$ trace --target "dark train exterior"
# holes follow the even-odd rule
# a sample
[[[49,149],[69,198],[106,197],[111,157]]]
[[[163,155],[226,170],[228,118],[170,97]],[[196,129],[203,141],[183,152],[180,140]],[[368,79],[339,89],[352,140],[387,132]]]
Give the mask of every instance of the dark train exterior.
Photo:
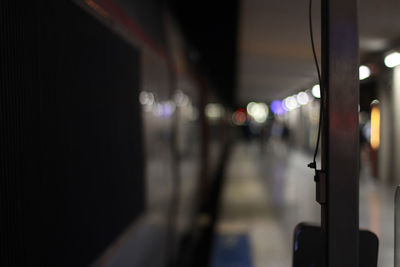
[[[207,74],[203,71],[210,66],[223,66],[202,57],[202,53],[212,41],[198,41],[189,34],[184,22],[193,25],[193,19],[182,16],[183,1],[124,1],[114,0],[40,1],[22,2],[1,0],[1,79],[1,246],[0,266],[166,266],[191,265],[194,258],[199,265],[206,262],[215,212],[215,204],[220,175],[217,171],[223,162],[225,148],[229,139],[224,130],[229,126],[223,118],[210,124],[202,111],[207,103],[220,98],[231,105],[232,100],[234,64],[228,64],[227,70],[211,69]],[[236,7],[233,3],[227,21],[228,41],[235,37],[234,22]],[[233,44],[220,53],[227,58],[235,48]],[[216,6],[216,15],[222,7]]]

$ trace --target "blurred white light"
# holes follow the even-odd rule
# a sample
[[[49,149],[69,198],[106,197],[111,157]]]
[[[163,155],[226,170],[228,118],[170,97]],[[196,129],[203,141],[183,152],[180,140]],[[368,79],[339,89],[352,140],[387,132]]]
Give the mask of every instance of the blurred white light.
[[[246,109],[247,113],[250,114],[251,112],[251,110],[254,106],[255,105],[257,104],[255,102],[251,102],[247,104]]]
[[[291,110],[286,106],[286,104],[285,103],[287,99],[286,98],[282,100],[282,107],[286,112]]]
[[[312,87],[312,91],[311,91],[313,96],[316,98],[320,98],[321,96],[320,91],[320,87],[317,83],[317,85],[315,85]]]
[[[142,105],[146,105],[148,101],[148,93],[146,91],[142,91],[141,93],[140,91],[139,97],[139,101]]]
[[[267,120],[268,114],[269,113],[268,106],[264,103],[260,103],[250,102],[247,106],[247,113],[258,123],[263,123]]]
[[[297,101],[295,96],[291,96],[286,98],[283,100],[283,105],[288,111],[296,109],[296,108],[300,106],[299,105]]]
[[[374,99],[370,104],[371,106],[376,105],[377,105],[381,102],[377,99]]]
[[[297,94],[296,98],[297,102],[301,105],[307,105],[305,104],[309,103],[309,98],[307,94],[308,93],[302,92],[301,92]]]
[[[400,65],[400,53],[398,52],[393,52],[385,57],[384,62],[387,67],[392,68],[398,65]]]
[[[139,95],[139,101],[143,107],[144,111],[149,112],[153,110],[155,102],[155,98],[152,92],[141,91]]]
[[[212,120],[216,120],[222,117],[224,113],[224,109],[222,105],[220,104],[214,103],[210,103],[206,105],[205,109],[205,113],[208,119]]]
[[[369,77],[371,73],[369,67],[368,67],[364,65],[363,65],[359,67],[359,79],[362,80],[363,80]]]
[[[181,107],[188,105],[190,101],[189,97],[181,91],[179,89],[175,94],[173,98],[176,105],[176,106]]]
[[[155,100],[153,93],[144,91],[141,91],[139,95],[139,102],[143,105],[148,105],[150,106],[154,104],[154,100]]]

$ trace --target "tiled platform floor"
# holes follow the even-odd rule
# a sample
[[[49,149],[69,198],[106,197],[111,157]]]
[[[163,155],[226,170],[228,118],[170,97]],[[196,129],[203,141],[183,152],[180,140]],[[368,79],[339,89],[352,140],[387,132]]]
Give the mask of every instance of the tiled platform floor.
[[[305,167],[312,157],[308,154],[291,148],[279,141],[270,140],[261,151],[259,142],[250,143],[240,142],[235,145],[228,166],[226,183],[223,191],[219,222],[216,229],[219,234],[227,234],[238,235],[243,234],[248,235],[253,267],[286,267],[291,266],[292,234],[296,224],[303,221],[319,223],[320,217],[320,207],[315,201],[313,171]],[[369,229],[376,233],[380,240],[380,246],[378,267],[384,267],[393,266],[393,235],[394,219],[393,211],[394,187],[378,183],[370,174],[368,164],[364,164],[360,179],[360,227]]]

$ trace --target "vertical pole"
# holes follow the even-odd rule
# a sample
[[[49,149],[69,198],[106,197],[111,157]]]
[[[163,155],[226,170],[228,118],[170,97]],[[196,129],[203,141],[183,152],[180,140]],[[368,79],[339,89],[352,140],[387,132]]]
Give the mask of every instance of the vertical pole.
[[[326,204],[322,206],[322,225],[325,236],[325,258],[327,267],[358,267],[359,213],[358,209],[359,201],[359,141],[358,118],[359,88],[358,61],[357,0],[322,0],[322,76],[325,92],[323,101],[324,117],[322,157],[322,167],[326,174]]]

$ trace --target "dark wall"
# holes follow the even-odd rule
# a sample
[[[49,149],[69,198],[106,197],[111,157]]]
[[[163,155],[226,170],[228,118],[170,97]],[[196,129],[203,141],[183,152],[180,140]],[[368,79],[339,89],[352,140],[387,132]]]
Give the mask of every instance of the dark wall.
[[[235,104],[235,98],[237,67],[237,52],[238,38],[239,12],[240,4],[238,0],[224,0],[220,1],[208,0],[198,1],[176,0],[168,0],[169,6],[177,21],[181,29],[187,44],[187,55],[191,62],[196,65],[197,71],[201,72],[207,80],[209,86],[217,95],[222,103],[232,106]]]
[[[165,33],[165,23],[164,12],[163,12],[165,4],[164,5],[164,0],[145,0],[147,1],[139,0],[114,0],[117,5],[130,17],[134,23],[138,25],[145,34],[157,47],[163,51],[167,51],[168,48]]]
[[[122,40],[70,1],[33,1],[22,4],[12,0],[1,1],[1,55],[1,130],[0,134],[1,156],[0,176],[1,198],[1,233],[0,266],[85,266],[92,262],[144,209],[144,185],[140,112],[137,96],[139,85],[139,54],[137,50]]]
[[[361,111],[366,111],[370,112],[371,108],[371,103],[373,100],[378,98],[377,89],[377,82],[374,80],[370,79],[365,81],[360,82],[360,107]]]

